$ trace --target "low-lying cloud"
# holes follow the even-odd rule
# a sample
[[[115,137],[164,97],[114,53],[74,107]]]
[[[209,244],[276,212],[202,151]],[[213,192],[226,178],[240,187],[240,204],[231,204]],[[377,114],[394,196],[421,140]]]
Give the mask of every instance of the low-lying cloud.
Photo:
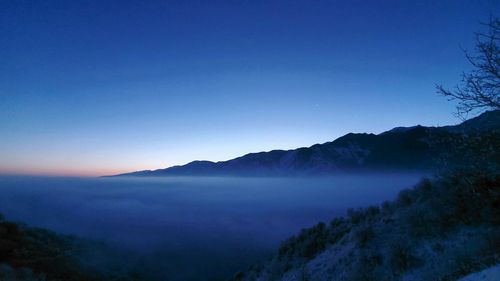
[[[243,269],[276,248],[281,240],[296,233],[301,229],[343,214],[347,208],[365,206],[394,198],[401,189],[410,187],[420,178],[419,174],[339,176],[334,178],[199,178],[182,177],[162,178],[112,178],[94,179],[60,178],[0,177],[0,210],[8,219],[50,229],[60,233],[75,235],[107,242],[130,253],[161,280],[206,280],[228,276],[238,269]]]

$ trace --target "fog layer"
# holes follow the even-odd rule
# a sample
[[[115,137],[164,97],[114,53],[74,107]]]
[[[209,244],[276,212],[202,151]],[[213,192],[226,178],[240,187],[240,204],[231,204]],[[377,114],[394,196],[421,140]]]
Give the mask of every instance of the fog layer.
[[[226,277],[235,271],[254,263],[276,248],[281,240],[321,221],[328,221],[335,216],[344,214],[347,208],[360,207],[393,199],[401,189],[411,187],[421,176],[416,174],[340,176],[333,178],[222,178],[209,177],[133,178],[113,178],[91,179],[65,178],[0,177],[0,210],[8,219],[50,229],[63,234],[72,234],[87,238],[102,240],[127,251],[142,264],[143,268],[161,280],[207,280]]]

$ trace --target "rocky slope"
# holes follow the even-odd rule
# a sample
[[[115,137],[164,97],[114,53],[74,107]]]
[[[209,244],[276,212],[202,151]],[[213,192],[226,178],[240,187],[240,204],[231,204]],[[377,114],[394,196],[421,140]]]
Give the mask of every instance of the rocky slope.
[[[321,223],[312,228],[302,230],[299,234],[283,242],[277,253],[267,260],[233,276],[230,280],[263,281],[280,280],[284,281],[323,280],[355,281],[362,280],[456,280],[463,276],[499,263],[500,257],[500,174],[489,174],[456,172],[433,180],[424,180],[412,190],[402,191],[396,201],[363,209],[349,211],[347,217],[337,218],[326,224]]]

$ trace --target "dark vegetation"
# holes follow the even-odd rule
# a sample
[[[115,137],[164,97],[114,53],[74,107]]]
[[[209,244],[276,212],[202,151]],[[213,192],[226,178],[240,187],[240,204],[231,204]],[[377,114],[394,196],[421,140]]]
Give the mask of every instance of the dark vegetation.
[[[482,32],[476,33],[476,45],[473,51],[465,51],[465,56],[472,67],[471,71],[462,74],[461,84],[457,86],[454,90],[449,90],[441,86],[437,86],[438,93],[454,101],[458,101],[457,110],[457,115],[465,119],[469,113],[481,112],[487,109],[491,109],[496,110],[500,109],[500,96],[499,98],[500,81],[500,18],[491,18],[489,22],[485,24],[488,28],[488,32]]]
[[[41,280],[48,281],[52,280],[71,281],[85,281],[114,280],[119,281],[146,280],[142,277],[136,276],[125,268],[122,273],[111,268],[107,268],[105,272],[91,263],[96,257],[88,254],[89,248],[94,255],[106,248],[103,244],[74,237],[60,235],[44,229],[28,227],[22,224],[6,221],[0,214],[0,281],[22,281]]]
[[[443,259],[450,258],[450,263],[432,272],[436,280],[451,280],[491,265],[500,262],[500,244],[497,239],[500,235],[500,173],[476,173],[464,176],[463,172],[456,171],[432,180],[424,179],[412,189],[402,191],[396,200],[377,206],[349,211],[346,217],[333,219],[329,224],[321,223],[311,228],[302,230],[299,234],[283,242],[278,252],[260,272],[253,269],[247,272],[234,276],[232,280],[254,280],[258,276],[266,276],[265,280],[278,280],[286,273],[303,267],[323,253],[326,249],[334,247],[350,249],[348,254],[340,253],[329,261],[336,264],[331,268],[344,266],[345,279],[339,273],[336,280],[396,280],[413,270],[422,278],[436,258],[420,248],[431,244],[433,255],[440,255]],[[466,249],[457,249],[453,247],[462,247],[461,240],[469,244]],[[345,259],[343,264],[341,257]]]

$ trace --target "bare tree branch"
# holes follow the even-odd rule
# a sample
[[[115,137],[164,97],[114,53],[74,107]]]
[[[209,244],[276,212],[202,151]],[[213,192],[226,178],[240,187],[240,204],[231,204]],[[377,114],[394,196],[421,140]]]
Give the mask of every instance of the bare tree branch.
[[[500,18],[491,18],[489,22],[485,24],[488,28],[488,33],[476,33],[476,46],[473,53],[464,50],[466,58],[474,68],[468,73],[463,73],[461,84],[456,86],[456,90],[449,90],[440,85],[436,86],[438,93],[446,97],[450,100],[458,101],[457,107],[457,115],[464,120],[470,112],[480,112],[491,109],[500,109],[500,99],[499,95],[500,89],[500,48],[499,44],[500,38]]]

